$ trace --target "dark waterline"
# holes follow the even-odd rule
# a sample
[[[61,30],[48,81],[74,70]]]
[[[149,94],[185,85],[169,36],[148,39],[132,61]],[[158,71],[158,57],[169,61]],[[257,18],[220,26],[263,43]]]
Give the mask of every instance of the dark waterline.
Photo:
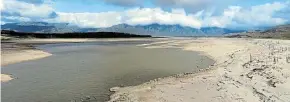
[[[2,72],[11,74],[18,78],[7,83],[2,83],[2,102],[49,102],[47,101],[56,102],[69,102],[73,100],[79,101],[87,96],[93,96],[95,101],[100,102],[108,100],[111,93],[109,89],[116,86],[129,86],[136,85],[158,78],[186,72],[196,71],[200,68],[206,68],[214,61],[195,52],[185,51],[177,49],[150,49],[134,46],[134,45],[146,42],[133,42],[105,42],[83,43],[74,43],[52,44],[44,45],[37,47],[53,54],[52,56],[38,60],[9,65],[2,68]]]

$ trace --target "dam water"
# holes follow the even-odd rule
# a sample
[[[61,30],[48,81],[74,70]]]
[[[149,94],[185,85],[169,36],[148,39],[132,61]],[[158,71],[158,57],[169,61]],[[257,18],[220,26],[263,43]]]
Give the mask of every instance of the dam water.
[[[169,76],[186,72],[190,72],[198,70],[200,68],[205,68],[214,63],[214,61],[205,56],[203,56],[196,52],[188,51],[184,51],[180,49],[166,48],[168,49],[149,49],[136,46],[138,44],[147,43],[138,41],[124,42],[102,42],[80,43],[71,43],[51,44],[41,45],[36,48],[38,48],[53,54],[53,55],[42,59],[13,64],[2,67],[2,73],[12,74],[15,79],[6,83],[2,83],[2,102],[80,102],[86,100],[92,100],[89,102],[101,102],[109,100],[109,96],[113,93],[109,91],[110,88],[118,86],[128,86],[137,85],[157,78]]]

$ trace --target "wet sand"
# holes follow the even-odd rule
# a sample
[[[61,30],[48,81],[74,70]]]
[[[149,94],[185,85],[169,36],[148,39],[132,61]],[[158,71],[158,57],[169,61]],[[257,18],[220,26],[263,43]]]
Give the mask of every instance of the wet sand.
[[[37,60],[30,61],[4,66],[2,70],[5,73],[11,73],[16,79],[2,84],[2,101],[21,101],[25,102],[34,101],[54,101],[58,102],[69,101],[80,101],[83,99],[88,99],[92,101],[103,101],[108,100],[111,93],[109,89],[113,87],[120,86],[118,87],[137,85],[146,82],[150,80],[173,75],[180,73],[195,72],[200,69],[207,67],[214,62],[207,57],[202,56],[195,52],[189,51],[183,51],[179,49],[147,49],[143,47],[134,45],[141,45],[146,42],[139,41],[135,42],[122,41],[120,42],[103,42],[96,44],[94,42],[86,43],[67,43],[43,45],[37,48],[52,54],[52,56]]]
[[[36,49],[29,45],[23,45],[15,43],[1,43],[1,69],[4,66],[11,64],[22,62],[24,61],[35,60],[50,56],[52,54]],[[13,79],[11,75],[3,74],[1,71],[1,82],[7,82]]]

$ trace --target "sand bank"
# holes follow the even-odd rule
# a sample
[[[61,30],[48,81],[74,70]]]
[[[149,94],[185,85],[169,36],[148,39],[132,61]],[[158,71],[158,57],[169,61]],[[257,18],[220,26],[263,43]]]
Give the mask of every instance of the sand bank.
[[[39,59],[50,56],[52,54],[39,50],[21,50],[19,51],[11,51],[8,53],[3,53],[2,56],[1,66],[4,66],[10,64],[26,61],[30,60],[34,60]]]
[[[215,65],[209,67],[207,71],[202,71],[196,74],[192,74],[188,73],[165,78],[158,79],[136,86],[121,88],[117,87],[110,89],[116,93],[111,96],[111,102],[187,102],[268,102],[266,101],[286,102],[290,101],[290,40],[251,39],[237,39],[215,38],[203,38],[201,39],[191,40],[187,39],[183,40],[175,40],[165,41],[158,43],[143,45],[139,45],[149,48],[163,48],[172,47],[181,48],[185,50],[200,51],[207,55],[216,61]]]
[[[50,56],[51,54],[40,50],[34,49],[21,49],[5,50],[6,49],[2,50],[1,55],[1,66],[6,66],[4,65],[12,64],[25,61],[40,59],[46,57]],[[6,82],[13,79],[11,76],[12,75],[1,74],[1,82]]]
[[[39,59],[50,56],[52,54],[39,50],[35,49],[33,46],[26,44],[21,44],[21,42],[16,43],[13,41],[9,41],[14,43],[2,43],[1,41],[1,67],[7,65],[16,63],[26,61]],[[9,75],[1,73],[1,82],[6,82],[13,79],[11,76],[12,75]]]
[[[10,75],[2,74],[1,75],[1,82],[7,82],[13,79]]]

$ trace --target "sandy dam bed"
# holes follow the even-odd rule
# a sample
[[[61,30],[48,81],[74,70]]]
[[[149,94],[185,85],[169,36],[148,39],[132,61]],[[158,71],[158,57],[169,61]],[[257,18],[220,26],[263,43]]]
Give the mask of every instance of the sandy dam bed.
[[[110,101],[113,102],[289,102],[290,100],[290,40],[258,39],[239,39],[231,38],[233,39],[221,38],[200,38],[196,39],[186,38],[170,38],[155,42],[143,44],[138,44],[137,46],[149,49],[168,48],[175,48],[182,49],[186,51],[198,51],[214,60],[215,64],[205,69],[198,70],[199,73],[192,73],[188,72],[183,74],[175,75],[167,77],[159,78],[134,86],[122,86],[111,88],[110,89],[115,92],[111,97]],[[18,80],[21,78],[10,81],[10,82]],[[89,97],[82,99],[91,99]]]
[[[216,61],[215,65],[211,66],[205,70],[201,70],[200,73],[190,74],[186,74],[157,79],[137,86],[127,87],[118,87],[110,89],[116,92],[115,94],[111,96],[111,102],[290,102],[290,40],[258,39],[238,39],[216,38],[200,38],[198,39],[172,39],[170,40],[141,45],[147,48],[182,48],[183,50],[196,51],[200,51],[202,52]]]

